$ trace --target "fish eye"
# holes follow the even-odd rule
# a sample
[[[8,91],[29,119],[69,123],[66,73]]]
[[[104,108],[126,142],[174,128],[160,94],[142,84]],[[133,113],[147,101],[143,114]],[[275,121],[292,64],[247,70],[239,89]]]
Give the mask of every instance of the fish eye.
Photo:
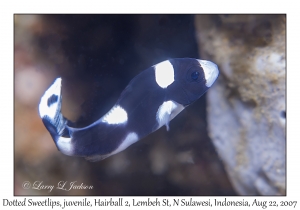
[[[199,72],[197,71],[196,71],[192,73],[191,76],[192,80],[196,81],[197,80],[199,76]]]

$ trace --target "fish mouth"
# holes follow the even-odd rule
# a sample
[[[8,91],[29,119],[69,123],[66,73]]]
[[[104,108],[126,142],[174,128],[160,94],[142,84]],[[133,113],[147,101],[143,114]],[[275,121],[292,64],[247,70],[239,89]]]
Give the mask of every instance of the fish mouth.
[[[205,60],[201,60],[197,59],[197,60],[202,68],[203,69],[206,82],[206,85],[208,88],[212,86],[212,85],[216,80],[219,74],[219,70],[217,65],[214,63],[210,61]]]

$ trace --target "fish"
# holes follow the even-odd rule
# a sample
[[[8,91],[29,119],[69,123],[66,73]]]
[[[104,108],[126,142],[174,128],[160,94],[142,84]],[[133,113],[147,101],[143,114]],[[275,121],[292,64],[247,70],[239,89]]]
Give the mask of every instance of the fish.
[[[173,119],[184,109],[202,96],[213,84],[216,80],[219,74],[219,70],[217,65],[210,61],[193,58],[173,58],[161,62],[148,68],[140,73],[132,79],[123,91],[114,106],[102,117],[86,127],[78,128],[72,127],[72,122],[65,118],[61,112],[62,98],[61,90],[62,86],[62,78],[56,78],[52,85],[47,89],[41,98],[39,105],[39,114],[45,127],[49,132],[58,150],[66,155],[83,157],[89,161],[99,161],[118,153],[124,150],[146,136],[165,126],[168,132],[170,129],[169,122]]]

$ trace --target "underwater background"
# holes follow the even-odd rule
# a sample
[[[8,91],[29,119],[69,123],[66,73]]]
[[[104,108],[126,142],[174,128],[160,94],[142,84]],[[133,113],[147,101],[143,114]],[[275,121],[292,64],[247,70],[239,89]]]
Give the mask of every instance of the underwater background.
[[[38,114],[38,106],[40,98],[56,77],[62,77],[62,113],[78,127],[86,126],[103,116],[114,104],[123,90],[132,78],[145,69],[166,59],[188,57],[206,59],[221,65],[217,61],[222,59],[208,50],[203,58],[201,46],[209,43],[214,38],[208,37],[199,41],[199,33],[208,25],[200,26],[202,15],[86,15],[82,14],[72,15],[14,15],[14,195],[106,195],[110,196],[141,195],[153,196],[166,195],[187,195],[191,196],[202,195],[237,195],[225,170],[226,164],[222,161],[209,136],[215,136],[208,131],[206,94],[179,114],[170,124],[169,133],[164,127],[132,145],[124,151],[99,162],[88,162],[83,158],[66,156],[59,152]],[[69,184],[74,181],[78,185],[93,186],[92,189],[52,190],[43,189],[39,190],[31,188],[25,190],[23,185],[26,180],[33,185],[57,185],[62,182]],[[269,44],[269,25],[265,24],[258,28],[250,29],[259,39],[258,47],[263,47]],[[212,15],[207,17],[218,27],[223,27],[222,23],[231,24],[231,17]],[[285,194],[285,187],[281,189],[280,194]],[[284,110],[279,117],[285,118]],[[247,43],[254,44],[251,38]],[[243,29],[243,25],[238,26]]]

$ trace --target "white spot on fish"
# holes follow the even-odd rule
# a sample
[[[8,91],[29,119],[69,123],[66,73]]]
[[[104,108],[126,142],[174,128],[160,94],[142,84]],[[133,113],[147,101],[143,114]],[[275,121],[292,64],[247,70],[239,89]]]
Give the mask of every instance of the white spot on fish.
[[[130,132],[125,138],[116,150],[111,153],[111,155],[118,153],[124,150],[128,147],[139,140],[138,135],[134,132]]]
[[[87,160],[92,161],[97,161],[102,160],[108,157],[118,153],[124,150],[132,144],[138,141],[139,139],[138,135],[134,132],[131,132],[127,134],[127,135],[117,149],[112,152],[108,154],[102,155],[94,155],[85,157]]]
[[[71,140],[71,138],[61,137],[59,137],[57,141],[57,145],[60,151],[64,154],[69,155],[73,155],[73,146]]]
[[[103,115],[102,122],[104,122],[110,124],[122,124],[127,122],[128,118],[127,112],[120,106],[119,105],[115,105],[104,117]]]
[[[174,70],[173,66],[168,59],[154,66],[155,72],[155,78],[158,85],[162,88],[166,88],[171,84],[174,82]]]
[[[61,93],[61,78],[57,78],[53,84],[50,87],[44,94],[41,99],[39,106],[39,113],[41,118],[45,117],[43,116],[49,116],[51,120],[52,118],[53,120],[56,115],[57,111],[61,111],[59,110],[57,110],[59,105],[59,100]],[[56,95],[58,98],[58,100],[48,106],[48,99],[52,97],[52,95]]]
[[[219,72],[217,65],[212,62],[204,60],[198,60],[199,63],[203,69],[206,81],[206,85],[207,87],[211,87],[213,83],[214,83],[218,76]]]
[[[176,102],[170,100],[165,102],[159,107],[156,115],[156,119],[159,125],[157,129],[163,126],[164,125],[166,125],[167,130],[169,130],[169,122],[178,114],[184,109],[184,106]]]

